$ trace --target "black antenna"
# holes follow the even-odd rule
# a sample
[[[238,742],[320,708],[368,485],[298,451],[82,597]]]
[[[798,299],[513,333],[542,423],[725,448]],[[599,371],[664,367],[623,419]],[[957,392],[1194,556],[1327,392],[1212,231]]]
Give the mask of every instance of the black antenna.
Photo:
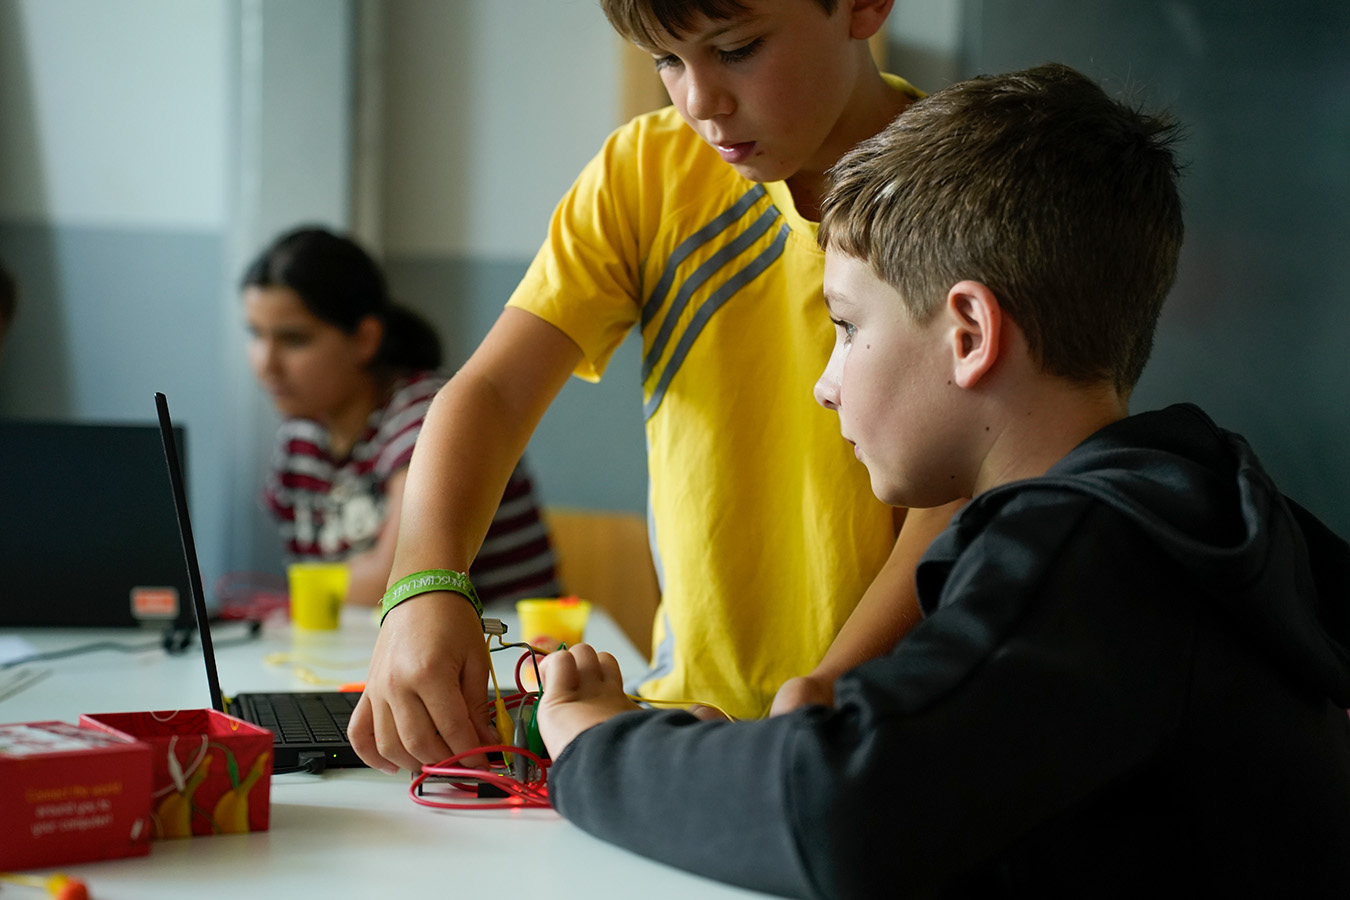
[[[213,708],[221,712],[225,711],[218,675],[201,577],[188,511],[185,485],[166,397],[162,392],[156,392],[155,397],[164,452],[175,502],[180,535],[189,575],[189,589],[204,657]]]

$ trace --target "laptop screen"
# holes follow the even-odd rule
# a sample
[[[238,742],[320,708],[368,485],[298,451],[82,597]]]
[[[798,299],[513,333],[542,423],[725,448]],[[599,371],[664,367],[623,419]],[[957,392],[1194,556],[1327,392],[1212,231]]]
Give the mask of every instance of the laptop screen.
[[[165,478],[159,430],[155,424],[99,424],[0,419],[0,626],[101,627],[177,621],[191,623],[191,600],[170,487]],[[181,427],[174,429],[179,447],[184,447],[185,436]]]

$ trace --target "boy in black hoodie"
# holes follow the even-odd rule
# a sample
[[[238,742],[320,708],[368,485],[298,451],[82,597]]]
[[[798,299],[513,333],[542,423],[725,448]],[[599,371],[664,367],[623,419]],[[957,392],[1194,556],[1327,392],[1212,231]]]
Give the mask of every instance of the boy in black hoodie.
[[[826,304],[836,325],[836,349],[816,387],[885,502],[919,508],[974,497],[928,551],[915,576],[925,621],[886,656],[861,663],[833,685],[833,702],[754,722],[700,722],[686,712],[637,711],[624,697],[614,659],[582,645],[545,660],[541,728],[552,755],[551,796],[561,814],[608,841],[715,878],[785,895],[814,897],[1109,896],[1346,896],[1350,875],[1350,547],[1276,489],[1245,442],[1188,405],[1129,416],[1126,401],[1148,357],[1158,313],[1173,279],[1183,232],[1170,124],[1119,105],[1073,69],[1055,65],[957,84],[916,104],[838,163],[822,213]]]

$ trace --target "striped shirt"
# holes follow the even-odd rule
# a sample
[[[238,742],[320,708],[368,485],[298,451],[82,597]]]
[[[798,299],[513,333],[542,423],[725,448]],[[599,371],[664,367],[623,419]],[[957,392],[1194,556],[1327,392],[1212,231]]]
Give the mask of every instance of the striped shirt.
[[[409,465],[417,436],[434,395],[447,379],[438,373],[419,372],[395,384],[388,403],[370,414],[365,432],[345,458],[336,460],[330,453],[328,433],[317,421],[295,418],[282,422],[272,470],[262,501],[277,520],[286,555],[291,560],[341,560],[374,548],[386,517],[386,485],[391,476]],[[556,596],[555,560],[528,472],[522,462],[512,474],[483,545],[469,572],[476,589],[485,602],[532,596]]]

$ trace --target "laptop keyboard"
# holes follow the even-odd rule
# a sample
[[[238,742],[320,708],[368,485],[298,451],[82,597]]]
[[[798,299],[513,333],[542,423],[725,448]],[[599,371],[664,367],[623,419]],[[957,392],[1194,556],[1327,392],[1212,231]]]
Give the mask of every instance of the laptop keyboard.
[[[249,698],[256,724],[273,731],[279,743],[317,743],[346,742],[346,731],[349,718],[361,695],[360,691],[359,692],[250,694]]]

